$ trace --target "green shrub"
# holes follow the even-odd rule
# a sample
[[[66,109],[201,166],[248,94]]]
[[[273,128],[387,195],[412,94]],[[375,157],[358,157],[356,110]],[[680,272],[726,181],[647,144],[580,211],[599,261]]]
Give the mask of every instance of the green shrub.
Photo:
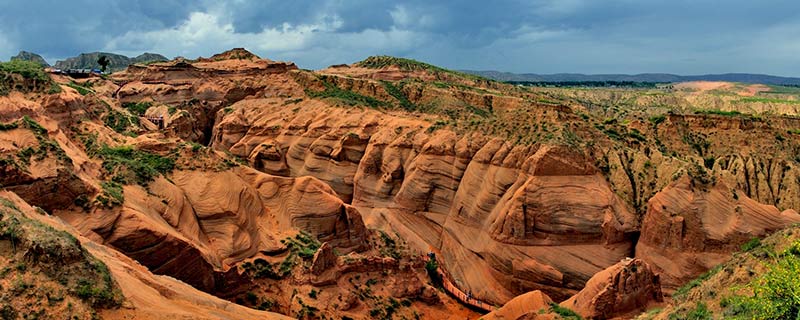
[[[42,66],[35,62],[15,59],[7,62],[0,62],[0,73],[7,73],[18,74],[27,79],[41,81],[50,81],[50,78],[44,70]]]
[[[690,290],[701,285],[705,281],[718,272],[722,269],[722,266],[720,265],[699,276],[699,277],[689,282],[683,286],[677,289],[673,295],[673,298],[680,299],[686,296]]]
[[[109,173],[112,173],[116,182],[123,183],[129,183],[132,177],[134,182],[144,185],[151,181],[158,175],[165,175],[171,172],[175,166],[175,161],[174,156],[166,157],[144,151],[138,150],[130,146],[124,146],[114,147],[102,146],[96,151],[96,155],[100,157],[103,161],[102,167]]]
[[[270,299],[266,299],[260,303],[256,308],[256,309],[261,310],[270,310],[274,307],[278,305],[278,303],[274,300]]]
[[[666,120],[666,115],[660,114],[662,115],[658,115],[650,117],[649,120],[655,127]]]
[[[123,108],[127,109],[134,114],[141,115],[143,115],[152,105],[152,103],[148,102],[128,102],[121,104]]]
[[[677,312],[669,315],[669,320],[707,320],[714,319],[712,313],[710,312],[705,304],[701,302],[697,302],[695,308],[690,310],[684,314],[678,313]]]
[[[394,66],[404,71],[427,71],[436,75],[443,74],[449,74],[469,79],[475,80],[490,81],[490,80],[479,76],[450,70],[446,69],[426,63],[410,59],[387,56],[371,56],[366,59],[355,64],[356,66],[366,68],[377,69]]]
[[[694,114],[714,115],[728,116],[729,117],[742,115],[742,113],[738,111],[725,111],[717,109],[707,109],[705,110],[696,110]]]
[[[442,128],[447,125],[447,122],[442,120],[437,120],[434,124],[427,128],[426,131],[428,133],[432,133],[441,128]]]
[[[321,99],[334,99],[350,106],[363,105],[368,107],[377,109],[378,108],[386,105],[386,102],[378,100],[372,97],[366,96],[347,90],[342,89],[335,85],[323,80],[323,85],[325,86],[325,90],[321,91],[315,91],[308,89],[304,91],[309,97]]]
[[[137,116],[126,114],[109,108],[104,120],[105,125],[111,128],[115,131],[119,133],[124,134],[131,133],[129,129],[136,126],[139,126],[139,119]]]
[[[83,95],[87,95],[91,93],[94,93],[94,91],[81,85],[74,82],[71,82],[66,85],[69,86],[71,88],[75,89],[79,94]]]
[[[12,75],[20,75],[25,81],[21,86],[26,90],[42,91],[45,89],[49,89],[48,93],[56,93],[60,92],[60,88],[56,83],[52,81],[48,74],[44,70],[42,66],[35,62],[16,59],[8,62],[0,62],[0,95],[6,95],[20,83],[14,83],[15,79]]]
[[[281,275],[275,272],[273,266],[267,261],[261,258],[257,258],[252,262],[246,262],[242,264],[242,267],[248,275],[252,278],[263,278],[276,279],[280,279],[283,277]]]
[[[796,241],[787,249],[771,261],[766,272],[749,283],[746,287],[752,290],[752,296],[737,296],[727,297],[723,301],[726,314],[736,315],[742,318],[763,319],[800,319],[800,275],[800,241]]]
[[[632,138],[641,142],[647,141],[646,140],[646,138],[642,133],[635,129],[632,129],[632,130],[628,132],[628,136]]]
[[[704,165],[707,169],[712,170],[715,162],[715,158],[713,156],[709,156],[705,158],[704,159]]]
[[[10,130],[17,129],[19,126],[17,122],[11,122],[7,124],[1,123],[0,124],[0,131],[5,131]]]
[[[24,127],[30,129],[35,135],[39,136],[43,136],[47,134],[47,129],[42,126],[37,122],[33,119],[27,116],[23,116],[22,120],[23,124]]]
[[[800,104],[800,100],[790,100],[773,98],[759,97],[744,97],[739,100],[739,101],[747,103],[757,102],[764,103],[771,103],[792,104]]]
[[[414,111],[418,107],[408,100],[407,96],[401,91],[402,87],[398,87],[388,81],[381,81],[387,93],[388,93],[396,99],[398,100],[400,107],[408,111]]]
[[[574,311],[568,308],[563,307],[556,303],[551,302],[550,305],[550,311],[559,315],[563,318],[566,319],[571,319],[578,320],[582,319],[582,317]]]
[[[102,194],[97,197],[96,200],[98,203],[106,207],[111,208],[120,205],[124,202],[124,196],[123,189],[121,185],[115,182],[111,181],[101,181]]]
[[[756,237],[754,237],[747,242],[741,246],[741,251],[748,252],[752,250],[761,246],[761,239]]]

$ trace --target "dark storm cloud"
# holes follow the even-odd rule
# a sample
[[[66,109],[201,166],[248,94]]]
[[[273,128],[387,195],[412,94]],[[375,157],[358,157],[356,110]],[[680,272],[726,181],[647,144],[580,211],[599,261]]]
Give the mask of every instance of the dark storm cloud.
[[[181,4],[185,1],[169,0],[122,1],[95,1],[87,0],[53,1],[31,0],[20,1],[2,0],[0,4],[0,36],[4,36],[5,40],[14,44],[13,53],[19,50],[26,50],[38,53],[48,58],[62,58],[84,52],[101,50],[107,41],[123,34],[129,30],[149,30],[170,27],[183,20],[192,7]]]
[[[373,54],[402,55],[454,68],[489,69],[518,72],[577,72],[600,73],[672,72],[676,73],[753,72],[794,75],[800,70],[800,4],[796,1],[638,1],[628,0],[440,1],[420,0],[398,1],[365,0],[279,1],[268,0],[194,1],[163,0],[151,1],[0,1],[0,54],[7,56],[21,49],[37,52],[48,58],[61,58],[88,51],[113,50],[128,54],[154,50],[168,56],[181,55],[191,56],[208,55],[231,46],[243,46],[267,57],[295,61],[303,67],[318,68],[334,63],[353,62]]]

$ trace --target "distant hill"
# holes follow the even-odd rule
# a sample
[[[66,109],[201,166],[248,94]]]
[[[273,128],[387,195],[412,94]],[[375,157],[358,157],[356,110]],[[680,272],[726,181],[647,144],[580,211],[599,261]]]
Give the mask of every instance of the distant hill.
[[[100,56],[106,56],[110,63],[107,69],[112,72],[123,70],[130,64],[151,62],[154,61],[167,61],[168,59],[162,55],[151,53],[145,53],[136,57],[132,58],[117,54],[101,52],[95,52],[91,53],[82,53],[76,57],[68,58],[62,61],[57,61],[54,66],[59,69],[98,69],[101,67],[97,62]]]
[[[684,76],[672,74],[656,73],[651,73],[631,75],[621,74],[596,74],[592,75],[567,73],[553,74],[534,74],[530,73],[522,74],[494,71],[481,71],[463,70],[462,72],[470,73],[499,81],[547,82],[582,81],[617,81],[622,82],[626,81],[639,82],[674,82],[697,81],[720,81],[769,84],[787,84],[800,85],[800,78],[775,76],[759,74],[736,73],[697,75]]]
[[[50,66],[43,57],[35,53],[24,51],[20,51],[17,55],[10,58],[10,60],[19,60],[30,61],[35,62],[45,67],[49,67]]]

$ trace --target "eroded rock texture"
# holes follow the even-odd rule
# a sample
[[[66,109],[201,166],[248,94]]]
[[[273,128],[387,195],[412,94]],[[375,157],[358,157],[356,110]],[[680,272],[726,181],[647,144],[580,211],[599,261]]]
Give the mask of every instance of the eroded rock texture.
[[[712,185],[699,182],[688,176],[683,176],[652,198],[648,203],[648,211],[643,220],[641,237],[636,249],[636,257],[646,261],[661,275],[662,283],[667,290],[671,291],[716,265],[729,259],[732,253],[740,250],[740,246],[754,237],[761,237],[796,222],[800,222],[800,216],[793,210],[780,211],[773,206],[761,204],[745,196],[742,191],[728,187],[724,182],[717,182]]]
[[[613,192],[604,178],[584,154],[564,147],[515,146],[506,142],[477,135],[460,136],[448,130],[429,131],[427,123],[367,111],[347,110],[335,115],[317,112],[315,105],[307,105],[302,112],[294,112],[265,100],[254,99],[234,104],[233,111],[219,122],[212,138],[212,146],[248,159],[254,167],[268,173],[289,176],[313,176],[329,184],[341,199],[359,209],[368,225],[393,229],[421,250],[438,249],[447,268],[465,289],[489,300],[501,303],[530,290],[541,289],[562,300],[581,288],[591,275],[631,254],[632,248],[631,234],[637,230],[637,222],[630,209]]]
[[[566,301],[562,302],[561,306],[569,308],[575,311],[583,317],[589,319],[607,319],[622,316],[629,316],[642,312],[649,304],[663,301],[659,276],[653,272],[649,264],[641,260],[628,258],[596,274],[586,283],[586,287]]]

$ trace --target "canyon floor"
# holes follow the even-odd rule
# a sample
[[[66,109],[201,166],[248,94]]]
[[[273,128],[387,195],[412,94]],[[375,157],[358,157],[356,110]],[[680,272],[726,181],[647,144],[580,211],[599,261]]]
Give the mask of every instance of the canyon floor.
[[[800,201],[800,90],[791,87],[700,82],[644,88],[558,88],[513,86],[407,59],[380,56],[316,71],[304,70],[291,63],[260,58],[240,48],[205,58],[132,65],[111,75],[76,79],[18,61],[3,66],[0,87],[0,313],[3,319],[41,318],[172,319],[588,319],[761,317],[767,314],[752,299],[769,295],[750,285],[784,269],[795,270]],[[780,316],[797,314],[797,300]],[[759,265],[757,254],[773,259]]]

